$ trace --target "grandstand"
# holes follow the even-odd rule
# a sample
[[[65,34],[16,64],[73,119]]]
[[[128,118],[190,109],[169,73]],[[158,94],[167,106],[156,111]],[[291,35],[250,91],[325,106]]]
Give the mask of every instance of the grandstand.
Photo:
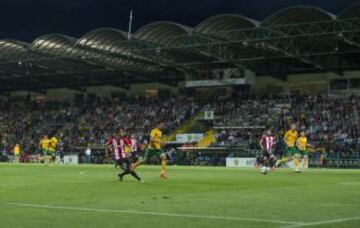
[[[360,3],[356,3],[336,14],[310,5],[291,6],[272,13],[260,21],[238,14],[227,13],[211,16],[192,27],[171,21],[157,21],[144,25],[132,33],[112,27],[97,28],[77,38],[57,33],[42,35],[30,43],[11,39],[0,39],[0,184],[5,183],[5,187],[0,189],[0,220],[0,227],[65,227],[118,227],[120,223],[126,227],[241,227],[325,227],[342,224],[346,227],[359,227],[358,170],[351,170],[360,168]],[[274,134],[274,152],[280,161],[288,147],[283,137],[293,123],[299,131],[304,131],[310,144],[309,161],[303,174],[291,176],[289,169],[277,169],[266,177],[254,168],[263,151],[261,139],[269,128]],[[110,178],[114,163],[107,154],[107,147],[119,131],[136,142],[134,147],[141,158],[147,155],[153,136],[149,136],[150,130],[164,123],[163,137],[158,147],[168,156],[152,156],[138,169],[134,160],[128,170],[138,170],[145,183],[141,188],[128,178],[120,190]],[[59,137],[55,160],[60,164],[49,165],[43,157],[41,141],[46,136]],[[169,180],[161,182],[155,178],[154,164],[159,164],[159,158],[170,163]],[[17,208],[20,216],[32,215],[28,225],[11,215]],[[53,211],[61,211],[54,216],[55,225],[42,219]],[[116,214],[123,219],[118,225],[110,222],[114,219],[107,214]],[[294,161],[288,161],[283,165],[287,168],[294,166]],[[47,164],[2,164],[4,163],[43,163]],[[24,188],[24,195],[17,193],[19,188]],[[15,147],[21,151],[20,156],[15,154]],[[100,212],[104,217],[97,217]]]
[[[18,141],[29,154],[36,153],[36,144],[42,134],[56,130],[63,134],[62,142],[65,153],[79,151],[91,144],[94,149],[101,148],[107,137],[116,129],[109,127],[111,121],[130,129],[146,144],[145,136],[151,128],[151,123],[161,118],[166,124],[167,140],[174,142],[177,133],[203,134],[203,139],[193,145],[200,148],[215,147],[238,151],[254,156],[259,148],[256,141],[266,127],[272,127],[280,136],[287,127],[283,118],[293,118],[305,128],[318,133],[318,127],[313,131],[313,119],[315,114],[306,109],[317,101],[311,94],[318,93],[320,99],[342,105],[352,120],[345,129],[338,129],[343,122],[339,120],[339,126],[332,126],[332,134],[347,134],[342,138],[353,146],[331,149],[337,154],[348,154],[340,157],[358,159],[356,142],[359,134],[358,106],[353,106],[353,113],[348,103],[358,104],[358,95],[347,98],[331,98],[332,93],[343,97],[358,92],[360,88],[359,63],[360,6],[356,3],[337,15],[313,6],[295,6],[283,9],[270,15],[261,22],[237,14],[223,14],[210,17],[193,28],[168,21],[153,22],[142,27],[128,37],[126,32],[113,28],[100,28],[89,32],[78,39],[60,34],[49,34],[41,36],[29,44],[13,40],[0,40],[2,111],[2,149],[7,152]],[[210,121],[202,120],[202,113],[207,110],[215,112],[215,119]],[[298,113],[303,113],[305,120],[296,120]],[[300,99],[306,110],[295,106]],[[331,116],[324,119],[329,122],[335,117]],[[306,94],[307,98],[302,98],[298,93]],[[323,111],[318,106],[317,113]],[[148,97],[145,102],[142,97]],[[153,108],[159,102],[159,107]]]

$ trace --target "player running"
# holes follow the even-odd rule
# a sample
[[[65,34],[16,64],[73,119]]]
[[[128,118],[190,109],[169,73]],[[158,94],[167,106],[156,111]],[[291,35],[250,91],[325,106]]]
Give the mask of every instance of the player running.
[[[57,150],[58,148],[58,140],[56,136],[56,133],[53,133],[53,135],[49,141],[49,147],[48,151],[50,156],[51,156],[50,161],[51,163],[55,164]]]
[[[300,136],[296,141],[297,152],[295,155],[296,158],[294,158],[298,160],[300,159],[301,166],[296,169],[295,168],[295,172],[300,172],[304,171],[305,166],[308,160],[308,147],[312,147],[313,146],[307,143],[307,138],[304,131],[302,131],[300,132]],[[294,162],[295,164],[295,159]],[[298,162],[299,164],[299,161]]]
[[[282,159],[277,161],[276,166],[277,167],[282,164],[290,161],[293,159],[294,159],[294,168],[297,170],[299,164],[299,160],[294,158],[295,158],[294,155],[296,154],[297,150],[295,144],[298,137],[298,133],[296,129],[296,125],[295,124],[291,124],[291,128],[285,134],[283,139],[286,146],[287,147],[286,152]]]
[[[276,161],[276,157],[273,152],[273,147],[275,144],[275,139],[273,135],[272,134],[271,130],[267,130],[266,133],[267,134],[263,134],[259,142],[262,152],[261,156],[257,158],[257,161],[258,165],[263,165],[262,170],[264,170],[264,172],[262,173],[266,174],[269,169],[275,166]]]
[[[41,151],[42,156],[41,158],[44,162],[45,164],[49,162],[49,154],[50,156],[49,150],[50,144],[50,140],[49,140],[47,135],[44,135],[42,139],[41,139],[39,143],[39,147]]]
[[[123,181],[124,176],[129,174],[131,175],[140,182],[142,182],[141,178],[137,175],[137,174],[131,167],[131,162],[130,155],[125,153],[125,147],[128,142],[124,137],[120,131],[119,130],[115,136],[110,138],[106,145],[105,150],[106,158],[109,155],[108,150],[109,146],[114,154],[115,163],[123,170],[123,172],[118,174],[119,180]]]
[[[164,123],[159,123],[155,128],[151,130],[150,135],[150,142],[147,149],[143,160],[139,161],[135,164],[134,163],[134,168],[145,162],[148,158],[153,156],[157,156],[159,157],[161,161],[161,165],[160,178],[165,179],[167,179],[166,168],[167,162],[167,158],[166,154],[162,151],[162,147],[164,143],[162,140],[162,131],[164,127]]]
[[[18,144],[16,144],[13,149],[14,158],[14,162],[17,163],[19,163],[20,159],[20,154],[21,150],[20,149],[20,145]]]

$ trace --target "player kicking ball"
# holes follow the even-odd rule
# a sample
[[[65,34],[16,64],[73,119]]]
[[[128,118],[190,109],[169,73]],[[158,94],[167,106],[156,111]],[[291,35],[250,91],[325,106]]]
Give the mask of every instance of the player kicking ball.
[[[271,169],[271,168],[275,166],[276,161],[276,157],[273,153],[273,147],[275,143],[275,139],[273,135],[272,134],[271,130],[266,130],[266,134],[262,135],[262,136],[259,142],[260,146],[262,150],[262,155],[257,158],[257,162],[258,166],[261,166],[261,171],[265,176]]]
[[[132,169],[131,164],[131,154],[126,154],[125,151],[125,147],[127,143],[128,140],[126,140],[121,131],[118,131],[116,135],[110,138],[105,148],[105,157],[109,157],[108,149],[111,148],[112,152],[113,152],[116,165],[120,167],[123,171],[124,172],[119,173],[118,176],[120,181],[123,181],[124,176],[129,175],[129,174],[142,183],[143,182],[136,172]]]
[[[298,169],[299,163],[299,159],[295,156],[297,153],[297,149],[295,144],[298,137],[298,133],[296,129],[296,125],[294,124],[292,124],[290,130],[288,130],[285,134],[283,139],[287,149],[284,157],[276,162],[276,167],[278,167],[284,163],[286,163],[292,160],[294,160],[294,171],[296,172]]]
[[[161,165],[160,178],[163,179],[167,179],[166,169],[167,163],[167,158],[166,154],[162,151],[162,147],[164,143],[162,140],[162,131],[164,128],[164,123],[159,123],[155,128],[151,130],[150,135],[150,141],[147,150],[146,150],[144,158],[133,165],[134,169],[144,162],[149,158],[153,156],[157,156],[159,157],[161,161]]]

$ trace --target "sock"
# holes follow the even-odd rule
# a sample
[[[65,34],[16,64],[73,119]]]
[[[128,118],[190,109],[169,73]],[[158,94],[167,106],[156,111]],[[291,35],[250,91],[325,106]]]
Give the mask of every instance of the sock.
[[[124,172],[120,174],[120,176],[124,176],[130,173],[129,171],[124,171]]]
[[[140,157],[137,162],[132,165],[133,170],[134,169],[138,167],[140,165],[146,162],[147,160],[147,151],[144,157],[144,158],[141,159]]]
[[[139,181],[141,181],[141,179],[137,174],[135,171],[130,171],[130,174]]]
[[[122,180],[124,176],[129,174],[131,172],[127,171],[122,172],[124,173],[119,173],[118,175],[120,178]]]
[[[305,158],[303,159],[302,160],[301,165],[303,171],[305,168],[305,167],[307,159]]]
[[[299,158],[294,158],[294,167],[295,171],[298,171],[299,163]]]
[[[168,160],[165,159],[161,160],[161,173],[159,174],[164,175],[165,175],[166,171],[166,167],[167,161]]]
[[[283,157],[283,158],[277,161],[277,166],[281,164],[286,163],[290,160],[290,157]]]
[[[269,159],[264,159],[263,165],[266,167],[269,167]]]
[[[276,159],[272,158],[271,158],[269,163],[271,168],[275,167],[276,161]]]

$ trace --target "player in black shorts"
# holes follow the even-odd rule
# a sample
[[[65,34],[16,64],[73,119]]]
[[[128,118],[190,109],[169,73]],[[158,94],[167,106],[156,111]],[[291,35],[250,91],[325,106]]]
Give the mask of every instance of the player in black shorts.
[[[116,135],[110,138],[105,147],[105,155],[108,159],[109,155],[108,150],[110,147],[114,155],[115,161],[116,166],[119,166],[123,171],[124,172],[118,174],[119,180],[123,181],[124,176],[130,174],[140,182],[142,182],[141,178],[139,177],[132,167],[132,165],[131,152],[127,153],[125,152],[125,148],[126,146],[130,146],[129,140],[126,139],[123,134],[119,130]]]
[[[272,134],[271,130],[267,130],[266,133],[267,134],[262,135],[262,136],[259,142],[260,146],[262,150],[262,154],[257,158],[257,161],[258,165],[263,165],[265,169],[265,174],[269,167],[274,167],[276,163],[276,158],[273,152],[273,147],[275,144],[275,139],[273,135]]]
[[[142,182],[141,178],[137,175],[137,174],[131,167],[132,162],[130,158],[124,158],[122,159],[120,161],[120,159],[116,161],[116,163],[123,171],[123,172],[118,174],[119,180],[122,181],[123,181],[124,176],[128,175],[129,174],[131,175],[140,182]]]

